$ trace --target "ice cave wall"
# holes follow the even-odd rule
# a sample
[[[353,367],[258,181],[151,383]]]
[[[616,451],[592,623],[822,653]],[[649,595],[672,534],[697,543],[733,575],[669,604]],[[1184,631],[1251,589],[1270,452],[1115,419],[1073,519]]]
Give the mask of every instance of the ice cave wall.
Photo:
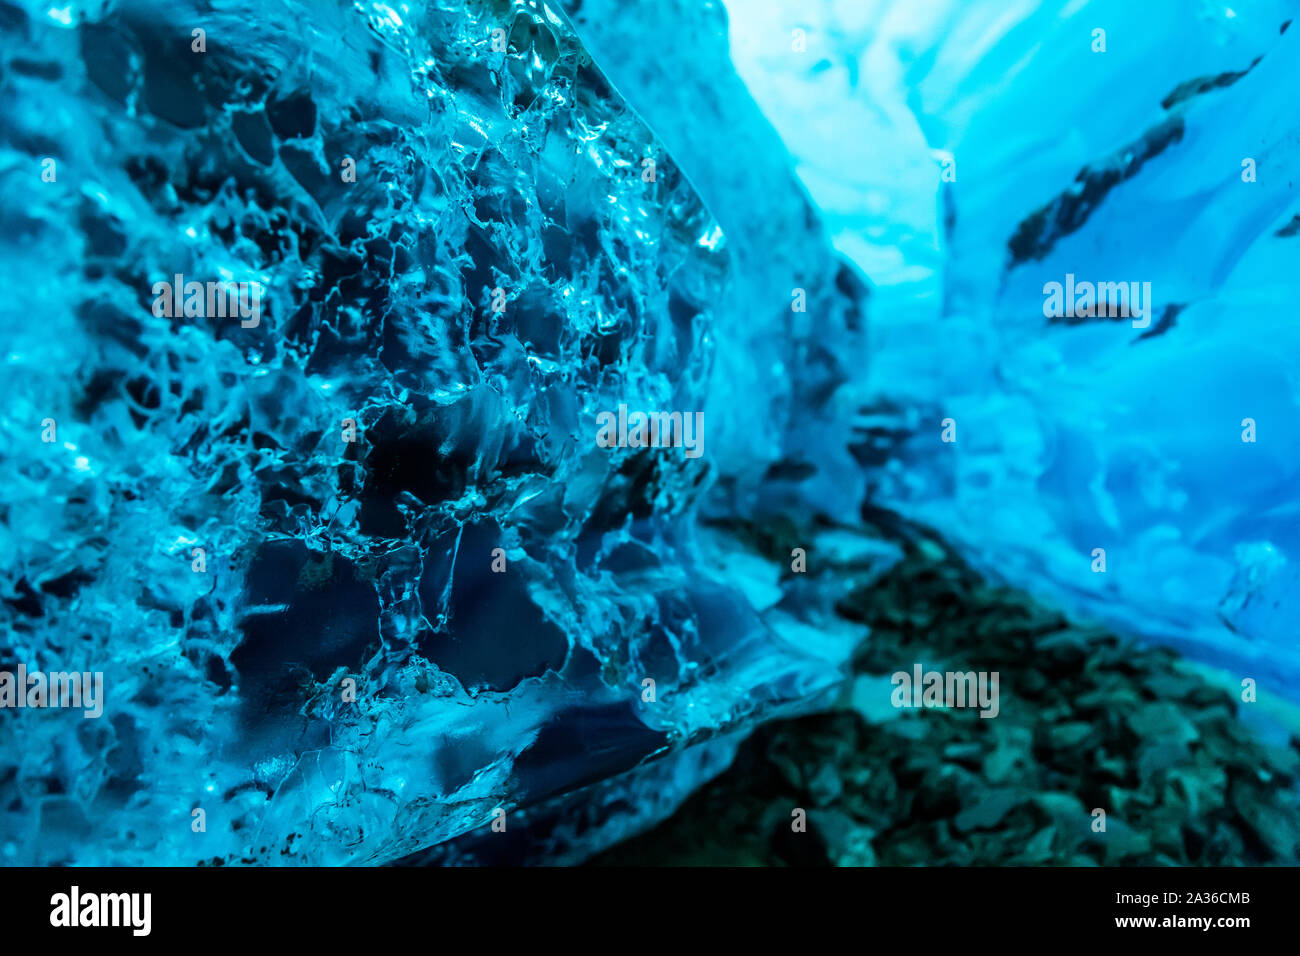
[[[1288,27],[1300,4],[1275,0],[1242,3],[833,0],[794,5],[774,0],[728,1],[731,54],[737,71],[797,161],[796,170],[836,243],[873,281],[869,370],[856,383],[874,428],[897,439],[871,481],[871,499],[938,527],[982,569],[1085,616],[1176,646],[1294,700],[1300,691],[1300,650],[1294,628],[1300,606],[1300,516],[1295,492],[1300,464],[1299,329],[1292,306],[1300,289],[1297,101],[1300,31]],[[1071,274],[1080,282],[1149,281],[1153,308],[1147,320],[1047,318],[1044,286]],[[943,422],[954,420],[956,442],[942,443]],[[1106,571],[1093,571],[1098,548],[1105,550]]]
[[[736,735],[762,717],[814,706],[834,689],[857,633],[824,619],[836,594],[891,560],[891,550],[826,520],[806,545],[838,559],[847,571],[792,584],[788,566],[754,544],[756,516],[854,515],[865,485],[842,451],[820,470],[810,454],[853,358],[840,346],[862,330],[867,286],[831,253],[756,107],[726,115],[767,129],[757,166],[786,251],[771,277],[737,267],[756,247],[731,243],[719,214],[747,226],[740,193],[700,197],[678,128],[663,140],[607,79],[561,11],[535,2],[166,4],[133,1],[92,8],[2,3],[0,239],[3,467],[0,506],[4,670],[103,672],[108,693],[102,718],[56,708],[0,712],[0,852],[13,863],[373,863],[393,860],[510,817],[513,833],[567,805],[537,852],[573,859],[661,816],[728,759]],[[704,454],[597,445],[598,415],[620,407],[705,414]],[[235,319],[158,291],[188,281],[241,283],[260,307]],[[794,284],[844,339],[827,339],[791,306]],[[711,65],[726,70],[722,21],[712,18]]]
[[[1029,3],[562,2],[148,4],[135,0],[102,8],[0,2],[0,356],[0,579],[1,665],[103,671],[110,692],[100,720],[52,709],[0,713],[0,854],[14,863],[371,863],[447,846],[439,861],[577,858],[661,817],[728,760],[737,737],[761,718],[814,706],[833,690],[855,639],[830,612],[837,597],[885,567],[895,552],[853,527],[864,501],[934,525],[982,568],[1048,598],[1288,689],[1294,687],[1295,415],[1292,245],[1295,241],[1292,5]],[[1153,283],[1153,323],[1048,321],[1042,285],[1066,275]],[[705,413],[705,456],[596,446],[596,415],[622,405]],[[257,283],[264,293],[259,325],[154,311],[154,283],[184,277]],[[816,560],[805,577],[771,548],[770,528],[787,528]],[[501,807],[526,847],[484,837]]]

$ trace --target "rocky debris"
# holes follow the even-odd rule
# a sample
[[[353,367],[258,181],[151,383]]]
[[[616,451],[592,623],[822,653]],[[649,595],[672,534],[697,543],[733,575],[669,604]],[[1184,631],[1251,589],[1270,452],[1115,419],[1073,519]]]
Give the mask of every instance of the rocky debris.
[[[1281,736],[1286,746],[1269,743],[1242,722],[1239,709],[1249,707],[1174,654],[1069,621],[1020,592],[991,584],[932,540],[909,544],[905,559],[875,585],[857,590],[839,606],[840,613],[871,628],[854,661],[856,676],[836,711],[767,724],[746,741],[731,768],[697,793],[668,822],[597,857],[597,865],[1190,865],[1295,864],[1300,856],[1300,756],[1294,727]],[[975,709],[897,710],[889,704],[889,675],[919,661],[932,668],[1000,672],[1001,704],[997,718],[981,719]],[[1096,809],[1105,810],[1105,832],[1093,829]],[[797,833],[798,810],[806,812],[806,830]]]

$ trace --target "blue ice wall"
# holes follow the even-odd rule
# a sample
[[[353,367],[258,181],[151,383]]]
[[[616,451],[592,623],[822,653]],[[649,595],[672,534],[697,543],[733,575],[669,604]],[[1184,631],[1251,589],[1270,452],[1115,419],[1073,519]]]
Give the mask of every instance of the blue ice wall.
[[[835,691],[857,633],[829,614],[835,598],[891,560],[892,550],[828,522],[800,543],[839,552],[847,572],[801,585],[745,529],[763,514],[803,521],[820,498],[839,515],[854,517],[866,483],[842,448],[823,471],[809,464],[850,365],[791,309],[793,284],[847,335],[862,330],[868,287],[830,249],[769,128],[762,183],[788,241],[780,274],[755,278],[753,239],[736,246],[672,150],[603,73],[561,11],[536,3],[118,3],[108,9],[1,3],[1,351],[0,670],[104,675],[103,714],[40,706],[0,711],[0,851],[13,863],[380,863],[506,819],[515,830],[585,788],[582,813],[545,847],[552,860],[581,854],[661,817],[729,759],[737,734],[763,717],[815,707]],[[625,407],[703,421],[690,446],[604,446],[601,420]],[[239,302],[189,297],[191,283],[238,283]],[[713,20],[712,69],[726,69],[723,22]],[[737,122],[764,123],[752,103]]]
[[[0,643],[0,671],[102,672],[103,715],[51,707],[0,710],[0,854],[11,863],[377,863],[444,846],[443,863],[492,860],[500,818],[543,860],[572,861],[662,817],[731,758],[737,739],[760,720],[825,704],[861,631],[835,617],[834,603],[897,556],[858,521],[889,508],[933,526],[987,573],[1295,696],[1296,415],[1293,246],[1297,219],[1293,4],[946,2],[661,2],[129,3],[0,3]],[[1066,279],[1151,283],[1151,321],[1045,316],[1044,285]],[[623,407],[703,416],[700,452],[600,442],[601,416]],[[259,303],[255,315],[217,314],[158,293],[175,280],[238,283]],[[792,574],[792,543],[812,558],[810,574]]]
[[[1300,32],[1288,26],[1299,5],[1275,0],[1225,4],[1170,2],[835,2],[797,7],[769,0],[729,2],[731,49],[738,71],[796,159],[796,169],[837,245],[874,282],[869,371],[854,383],[877,428],[896,436],[887,465],[872,476],[873,499],[937,526],[984,570],[1081,614],[1177,647],[1294,700],[1300,680],[1296,631],[1300,545],[1296,492],[1300,455],[1299,333],[1292,306],[1300,290],[1297,101]],[[1151,312],[1145,319],[1046,317],[1044,288],[1071,275],[1084,282],[1150,282]],[[943,442],[943,420],[954,420],[953,442]],[[1105,550],[1105,573],[1095,570],[1094,549]]]

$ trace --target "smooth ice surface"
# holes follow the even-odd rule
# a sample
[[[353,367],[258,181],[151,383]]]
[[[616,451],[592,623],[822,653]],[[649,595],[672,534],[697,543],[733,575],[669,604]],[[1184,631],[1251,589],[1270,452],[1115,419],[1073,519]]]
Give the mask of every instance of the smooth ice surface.
[[[995,0],[840,0],[794,5],[776,0],[729,1],[731,50],[736,69],[797,160],[797,172],[840,248],[874,282],[869,371],[858,383],[861,401],[888,442],[888,464],[872,478],[873,500],[935,525],[981,568],[1073,610],[1182,649],[1259,681],[1276,695],[1300,698],[1300,649],[1295,634],[1300,556],[1300,384],[1297,380],[1300,208],[1296,190],[1300,30],[1286,27],[1300,6],[1279,0],[1239,3]],[[1048,320],[1043,286],[1069,274],[1081,282],[1149,281],[1154,308],[1144,329],[1126,319]],[[945,418],[956,420],[956,443],[940,443]],[[1106,550],[1106,573],[1091,570],[1096,548]],[[1256,442],[1242,442],[1246,418],[1255,421]],[[1255,161],[1255,182],[1243,181],[1246,159]],[[1096,30],[1105,30],[1105,52],[1094,51]]]
[[[575,858],[661,816],[729,759],[737,733],[762,717],[813,706],[835,687],[856,633],[822,621],[838,593],[893,558],[867,538],[843,557],[852,574],[794,584],[785,561],[762,555],[745,527],[765,515],[855,514],[865,486],[844,446],[818,468],[814,437],[828,424],[865,314],[866,285],[830,251],[771,131],[751,101],[711,116],[763,144],[747,194],[703,194],[691,178],[717,186],[679,124],[660,137],[604,75],[559,9],[536,3],[272,3],[1,5],[0,164],[2,460],[0,558],[3,669],[104,672],[107,702],[98,720],[58,708],[0,711],[0,850],[6,863],[361,863],[390,861],[490,825],[501,807],[514,834],[586,787],[581,814],[530,833],[549,860]],[[599,415],[621,407],[703,415],[701,456],[673,448],[599,447]],[[157,283],[247,282],[257,315],[161,308]],[[755,278],[756,236],[731,243],[767,210],[786,243],[779,272]],[[713,18],[710,57],[689,81],[700,87],[726,69],[724,23]],[[843,338],[793,323],[794,284]],[[486,859],[506,843],[456,849],[454,859]]]

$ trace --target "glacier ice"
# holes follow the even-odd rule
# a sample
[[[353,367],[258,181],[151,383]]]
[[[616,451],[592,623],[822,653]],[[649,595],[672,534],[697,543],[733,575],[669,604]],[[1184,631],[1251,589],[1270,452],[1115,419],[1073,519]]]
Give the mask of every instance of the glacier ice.
[[[1075,613],[1166,643],[1222,668],[1264,680],[1277,696],[1297,699],[1300,649],[1295,637],[1300,530],[1294,491],[1300,472],[1300,394],[1296,379],[1297,331],[1291,308],[1298,291],[1295,114],[1300,31],[1289,27],[1297,5],[1279,0],[1237,4],[1089,2],[832,0],[795,9],[777,0],[729,2],[732,57],[739,73],[795,158],[796,170],[840,249],[873,280],[870,367],[852,383],[877,430],[891,437],[870,483],[873,502],[938,527],[983,572],[1024,587]],[[1150,282],[1155,308],[1148,327],[1126,321],[1044,318],[1044,286],[1067,278]],[[956,423],[956,442],[941,444],[942,421]],[[1093,572],[1095,549],[1106,552],[1106,573]],[[794,30],[802,31],[804,54],[790,52]]]
[[[758,0],[473,0],[52,4],[0,1],[0,385],[0,669],[103,672],[108,697],[99,720],[57,708],[0,712],[0,860],[36,864],[574,861],[670,813],[688,792],[723,768],[757,721],[816,708],[836,693],[861,628],[834,614],[835,603],[899,557],[869,526],[893,512],[937,529],[976,566],[1077,612],[1252,674],[1292,697],[1300,674],[1294,638],[1297,550],[1292,242],[1296,233],[1292,3],[1262,0],[1232,9],[1176,3],[832,0],[810,5]],[[1067,277],[1150,281],[1156,305],[1151,325],[1045,318],[1042,286]],[[598,445],[598,416],[624,408],[701,414],[706,452]],[[236,283],[259,309],[217,317],[170,295],[186,281]],[[811,574],[790,573],[794,553],[813,556]],[[1107,52],[1089,49],[1095,27],[1107,29]]]
[[[498,820],[540,819],[583,787],[587,820],[552,837],[551,855],[574,854],[666,814],[695,784],[724,767],[739,732],[761,717],[810,707],[834,690],[855,636],[843,625],[820,626],[840,585],[794,585],[754,542],[752,520],[777,513],[802,522],[833,491],[840,516],[853,516],[865,484],[845,453],[835,470],[809,467],[815,416],[828,423],[849,354],[822,347],[817,329],[789,322],[791,285],[846,331],[860,329],[868,288],[831,250],[782,162],[756,169],[787,256],[763,285],[737,265],[757,249],[733,243],[672,151],[609,81],[560,10],[539,2],[120,4],[103,10],[3,4],[3,282],[4,483],[0,489],[3,665],[103,673],[108,691],[103,719],[83,722],[58,709],[0,714],[0,849],[7,863],[372,863],[396,860]],[[703,413],[708,455],[596,445],[598,415],[624,406]],[[259,308],[214,314],[213,298],[190,305],[190,283],[232,283]],[[846,562],[866,577],[893,560],[892,548],[864,539]],[[718,203],[742,231],[758,217],[733,193]],[[814,387],[795,396],[786,363],[807,370]],[[762,341],[766,366],[752,370],[745,349]],[[725,34],[715,28],[712,55],[725,65]],[[730,116],[762,126],[754,105]]]

